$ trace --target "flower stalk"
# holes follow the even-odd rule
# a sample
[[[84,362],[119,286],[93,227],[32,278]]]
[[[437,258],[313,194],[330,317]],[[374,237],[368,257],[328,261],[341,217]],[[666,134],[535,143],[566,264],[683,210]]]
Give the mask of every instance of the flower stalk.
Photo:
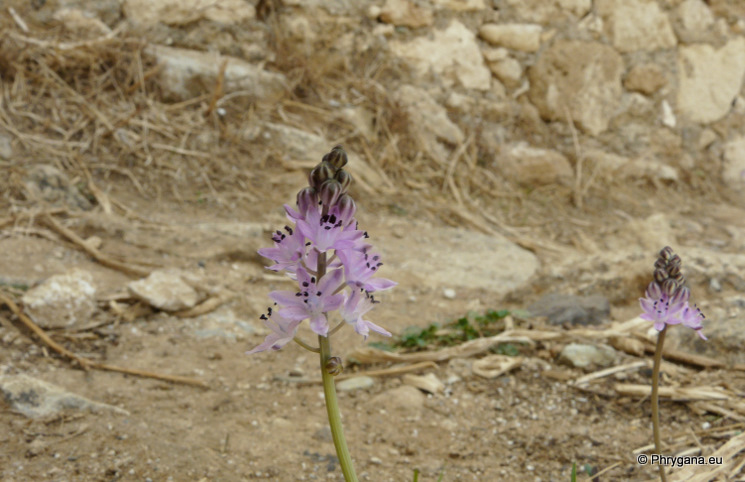
[[[659,332],[654,357],[652,380],[651,405],[653,429],[653,434],[655,453],[662,454],[660,435],[659,402],[659,379],[663,347],[666,331],[665,327]],[[661,482],[666,482],[666,477],[664,465],[658,464]]]

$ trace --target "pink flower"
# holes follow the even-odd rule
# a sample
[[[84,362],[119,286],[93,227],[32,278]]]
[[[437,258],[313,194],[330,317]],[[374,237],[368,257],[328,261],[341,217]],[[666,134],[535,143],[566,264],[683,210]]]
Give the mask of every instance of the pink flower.
[[[354,325],[356,332],[367,339],[370,330],[372,330],[386,336],[391,336],[391,333],[379,326],[361,317],[371,310],[378,301],[362,289],[353,289],[352,294],[348,296],[339,311],[344,321],[350,324]]]
[[[672,325],[682,323],[678,315],[687,306],[687,302],[689,295],[689,291],[685,288],[678,289],[674,292],[672,297],[665,293],[656,282],[651,282],[648,287],[645,293],[646,297],[639,300],[644,313],[639,317],[654,323],[654,328],[661,332],[665,327],[665,325]]]
[[[275,312],[270,307],[267,314],[260,317],[263,321],[266,327],[273,331],[265,339],[265,341],[245,354],[251,354],[267,350],[267,349],[278,350],[291,341],[294,337],[301,321],[287,320]]]
[[[681,321],[683,325],[695,330],[699,337],[707,341],[707,337],[701,331],[703,327],[702,322],[705,317],[698,307],[694,306],[692,309],[687,303],[680,315]]]
[[[286,234],[278,230],[271,236],[276,246],[272,248],[264,248],[257,250],[260,255],[274,261],[274,265],[268,267],[268,269],[276,271],[284,270],[295,271],[297,265],[305,252],[305,238],[298,230],[294,230],[288,226],[284,227]]]
[[[299,322],[310,317],[310,327],[316,333],[323,336],[328,334],[328,321],[324,313],[338,309],[345,297],[341,294],[334,294],[341,284],[343,274],[342,270],[338,269],[328,272],[319,282],[302,267],[298,267],[296,273],[300,291],[296,292],[286,291],[276,291],[270,293],[269,297],[282,306],[279,310],[279,314],[287,319]]]
[[[383,264],[378,253],[370,251],[368,246],[361,251],[353,250],[338,250],[335,252],[344,265],[345,277],[346,282],[354,288],[358,287],[370,292],[381,291],[389,289],[398,284],[388,279],[380,278],[371,278]]]
[[[342,218],[337,207],[335,206],[330,209],[328,214],[322,216],[316,209],[309,209],[304,219],[297,219],[297,228],[305,237],[309,239],[315,249],[322,253],[332,249],[347,249],[352,248],[357,240],[363,237],[364,233],[360,231],[348,228],[352,220]]]

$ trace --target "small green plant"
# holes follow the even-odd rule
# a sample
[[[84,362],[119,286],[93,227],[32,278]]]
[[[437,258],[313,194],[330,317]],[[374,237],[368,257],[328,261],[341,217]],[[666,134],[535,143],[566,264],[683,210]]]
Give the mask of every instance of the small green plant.
[[[577,469],[576,462],[572,464],[571,478],[571,482],[576,482],[577,478]]]

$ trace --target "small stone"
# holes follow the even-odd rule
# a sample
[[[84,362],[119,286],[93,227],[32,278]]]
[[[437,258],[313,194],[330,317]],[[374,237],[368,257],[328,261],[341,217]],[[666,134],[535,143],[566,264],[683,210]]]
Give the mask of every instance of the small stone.
[[[672,109],[670,105],[667,100],[663,100],[661,104],[662,110],[662,124],[673,129],[676,125],[676,118]]]
[[[433,0],[433,4],[439,7],[459,12],[468,11],[478,11],[486,9],[487,7],[485,0]]]
[[[676,20],[674,27],[680,41],[686,43],[709,42],[713,40],[712,29],[715,23],[715,18],[710,8],[701,0],[685,0],[680,4],[676,10]]]
[[[707,128],[702,131],[699,137],[698,144],[698,149],[703,150],[707,148],[716,141],[719,139],[718,135],[711,129]]]
[[[383,409],[390,413],[396,412],[415,415],[419,413],[424,408],[425,395],[418,389],[408,385],[404,385],[397,388],[388,390],[377,395],[369,401],[369,405],[372,409],[377,411]]]
[[[82,324],[90,319],[96,309],[96,288],[91,274],[84,270],[75,268],[63,274],[51,276],[39,285],[26,292],[22,298],[27,314],[33,319],[35,323],[44,328],[59,328]]]
[[[562,184],[569,185],[573,178],[573,171],[569,162],[561,153],[554,151],[533,147],[521,142],[505,147],[503,155],[499,157],[498,162],[501,172],[505,177],[522,185],[534,186],[539,185]]]
[[[387,0],[382,8],[380,14],[380,19],[384,22],[400,26],[404,26],[414,28],[429,26],[434,23],[434,17],[431,9],[416,4],[409,0]]]
[[[176,272],[165,270],[155,270],[146,278],[131,282],[127,286],[131,294],[156,308],[166,311],[176,311],[194,307],[202,299],[196,290],[183,279],[181,275]]]
[[[456,292],[454,289],[450,288],[445,288],[443,291],[443,296],[447,299],[455,299],[456,297]]]
[[[168,25],[185,25],[203,19],[210,20],[214,22],[229,25],[243,22],[254,18],[256,14],[254,5],[243,0],[124,0],[122,7],[124,13],[129,19],[138,24],[150,25],[161,23]]]
[[[383,461],[379,458],[374,456],[370,458],[370,460],[371,464],[378,465],[382,465]]]
[[[333,442],[333,436],[329,426],[326,425],[315,431],[311,438],[323,442]]]
[[[489,67],[493,74],[508,88],[514,88],[521,85],[523,70],[519,61],[513,58],[509,57],[504,59],[489,63]]]
[[[596,11],[607,19],[606,23],[610,32],[614,48],[622,53],[632,52],[640,50],[650,51],[675,47],[677,41],[668,17],[656,1],[636,0],[596,0],[595,5]]]
[[[624,86],[627,90],[640,92],[646,95],[650,95],[656,92],[667,84],[667,80],[663,71],[657,64],[646,63],[648,64],[640,64],[636,65],[629,71],[624,80]]]
[[[559,356],[559,360],[576,368],[584,368],[593,365],[602,367],[609,366],[614,363],[616,356],[616,352],[610,347],[602,345],[597,346],[592,345],[572,343],[564,347]]]
[[[608,299],[601,295],[579,296],[554,293],[545,295],[534,303],[528,306],[528,311],[534,316],[544,316],[548,318],[549,323],[556,325],[567,323],[571,325],[597,325],[607,320],[610,314],[610,304]]]
[[[357,390],[361,390],[370,388],[375,385],[375,381],[372,377],[366,376],[358,376],[342,380],[336,383],[337,390],[341,392],[345,392]]]
[[[745,186],[745,136],[741,136],[730,141],[725,144],[723,156],[724,164],[722,174],[722,180],[729,186],[734,189],[743,189]]]
[[[527,52],[535,52],[540,48],[542,27],[536,24],[484,24],[479,31],[480,36],[490,43],[500,46],[515,50]]]
[[[445,388],[444,384],[432,373],[422,376],[407,374],[403,376],[403,383],[417,388],[427,393],[434,394],[438,394],[443,392]]]

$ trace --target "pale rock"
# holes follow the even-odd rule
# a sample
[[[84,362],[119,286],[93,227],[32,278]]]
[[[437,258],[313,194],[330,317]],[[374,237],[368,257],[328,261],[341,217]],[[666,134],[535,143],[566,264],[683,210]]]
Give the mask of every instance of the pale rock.
[[[538,258],[533,254],[497,234],[486,234],[461,228],[453,228],[440,225],[434,226],[424,222],[409,222],[406,227],[416,233],[422,249],[412,250],[403,243],[388,246],[383,256],[385,264],[391,269],[390,278],[395,279],[410,277],[439,292],[444,285],[456,290],[461,288],[470,289],[482,289],[499,296],[524,286],[536,272],[540,265]]]
[[[387,390],[375,396],[368,402],[371,409],[377,411],[382,409],[391,414],[398,413],[408,415],[419,415],[424,406],[425,396],[419,389],[407,385],[403,385],[397,388]]]
[[[281,145],[287,158],[296,161],[301,161],[303,165],[311,168],[318,163],[334,144],[321,136],[293,127],[275,123],[265,123],[262,130],[264,138],[275,140],[276,145]],[[372,167],[363,157],[352,151],[347,150],[350,166],[354,166],[350,171],[354,177],[354,182],[368,193],[375,193],[391,187],[391,183],[383,174]],[[245,136],[254,135],[252,129],[246,131]]]
[[[10,134],[4,131],[0,131],[0,160],[11,160],[13,156],[12,138]]]
[[[447,288],[443,289],[443,296],[447,299],[451,299],[451,300],[456,298],[457,294],[455,290],[451,288]]]
[[[24,186],[30,199],[34,201],[39,201],[56,205],[62,204],[76,208],[87,210],[92,208],[90,201],[80,193],[76,186],[72,184],[66,174],[53,165],[49,164],[38,164],[29,166],[27,175],[23,181]]]
[[[618,174],[623,178],[630,179],[645,179],[657,181],[677,182],[679,178],[677,170],[673,167],[662,162],[650,155],[645,155],[632,159],[623,166]]]
[[[610,304],[608,299],[602,295],[577,296],[569,294],[550,293],[543,296],[528,306],[528,312],[533,316],[546,317],[551,325],[598,325],[608,320],[610,315]]]
[[[67,30],[74,33],[78,36],[92,38],[97,37],[111,33],[111,29],[103,22],[94,16],[76,8],[61,8],[54,13],[53,18],[62,23]]]
[[[373,36],[392,37],[396,31],[395,26],[390,24],[378,23],[373,28],[371,32]]]
[[[479,33],[482,38],[491,43],[500,46],[515,50],[527,52],[534,52],[540,49],[542,28],[541,25],[533,24],[485,24],[480,28]]]
[[[624,86],[627,90],[640,92],[646,95],[652,95],[667,84],[667,80],[664,71],[657,64],[650,63],[636,65],[630,69],[624,80]]]
[[[446,98],[445,104],[448,108],[462,113],[473,109],[477,101],[473,97],[455,92],[450,92],[447,99]]]
[[[586,31],[591,34],[596,41],[602,33],[604,29],[604,22],[601,16],[597,15],[593,13],[588,15],[581,20],[578,25],[578,29],[581,31]]]
[[[584,160],[586,168],[588,169],[601,179],[608,180],[617,178],[617,174],[630,159],[626,157],[593,148],[584,149]]]
[[[501,48],[486,47],[482,49],[482,53],[485,59],[489,62],[497,62],[509,58],[509,51],[505,48]]]
[[[731,40],[718,50],[709,45],[701,44],[682,46],[678,49],[678,88],[677,108],[680,115],[690,122],[705,123],[714,122],[724,117],[731,108],[732,102],[740,91],[745,73],[745,38],[738,37]]]
[[[122,8],[126,17],[138,24],[151,25],[157,23],[161,23],[169,25],[185,25],[202,19],[206,19],[219,23],[230,25],[252,19],[256,16],[255,8],[251,3],[243,0],[123,0]]]
[[[663,100],[661,104],[662,113],[661,116],[662,123],[667,127],[674,128],[676,125],[676,118],[672,108],[667,100]]]
[[[723,158],[724,162],[722,178],[725,183],[732,188],[742,190],[745,186],[745,136],[741,136],[726,143],[724,147]]]
[[[521,21],[532,22],[543,24],[547,24],[558,19],[564,19],[573,17],[578,18],[583,18],[592,9],[592,0],[503,0],[501,3],[505,4],[508,9],[515,13],[516,17]]]
[[[493,74],[508,88],[514,88],[522,84],[522,67],[519,61],[513,58],[509,57],[508,58],[489,63],[489,67]]]
[[[131,294],[158,309],[166,311],[177,311],[194,307],[202,298],[195,288],[185,281],[181,274],[175,271],[167,270],[155,270],[147,277],[136,281],[130,282],[127,287]]]
[[[602,345],[593,345],[572,343],[563,347],[558,360],[576,368],[584,368],[592,366],[605,367],[609,366],[615,362],[616,357],[616,353],[614,349],[608,346]]]
[[[524,142],[506,146],[499,160],[499,172],[505,177],[521,185],[534,186],[554,184],[570,184],[573,178],[573,170],[568,160],[559,152],[530,146]]]
[[[409,85],[404,85],[399,88],[394,97],[398,103],[402,105],[411,122],[417,126],[417,130],[423,131],[422,134],[428,133],[439,139],[453,145],[459,145],[464,141],[465,137],[460,128],[449,119],[446,109],[442,106],[423,89]]]
[[[387,0],[382,8],[380,14],[380,19],[384,22],[399,26],[415,28],[427,26],[431,26],[434,22],[434,18],[432,10],[428,6],[418,5],[410,0]]]
[[[358,2],[351,0],[281,0],[281,3],[286,6],[298,7],[311,12],[314,10],[322,9],[332,15],[350,17],[351,17],[356,9]]]
[[[558,40],[541,54],[537,62],[528,72],[530,83],[529,97],[543,118],[552,121],[567,121],[567,112],[582,131],[596,136],[606,130],[618,106],[622,91],[621,78],[623,71],[623,59],[613,48],[600,43],[566,40]]]
[[[26,313],[42,328],[61,328],[79,325],[89,321],[96,309],[96,287],[91,274],[84,270],[75,268],[65,273],[51,276],[39,285],[28,290],[22,298]]]
[[[226,94],[237,91],[243,91],[255,101],[270,103],[279,98],[287,88],[287,81],[282,74],[265,71],[259,66],[234,57],[222,56],[212,53],[154,45],[146,47],[146,52],[154,57],[160,66],[160,85],[165,95],[178,100],[190,99],[214,90],[223,62],[228,61],[224,72],[223,91]]]
[[[456,81],[465,88],[479,90],[488,90],[491,85],[491,74],[483,59],[475,35],[465,25],[453,19],[445,30],[435,30],[428,35],[419,37],[407,42],[399,41],[392,41],[388,44],[394,54],[412,63],[420,75],[424,75],[429,71],[442,76],[446,87],[451,87]]]
[[[366,14],[368,18],[372,20],[376,20],[379,18],[382,11],[381,7],[377,5],[370,5],[366,11]]]
[[[370,388],[375,385],[375,381],[372,377],[366,376],[358,376],[342,380],[336,383],[337,390],[342,392],[349,391],[362,390]]]
[[[369,110],[362,106],[348,106],[340,109],[340,117],[350,124],[352,126],[367,140],[372,140],[375,134],[374,121],[374,114]]]
[[[635,218],[628,221],[625,228],[626,232],[633,237],[635,245],[640,247],[643,251],[650,252],[656,252],[664,246],[676,246],[677,240],[670,217],[662,213],[656,213],[642,219]]]
[[[685,0],[677,7],[674,26],[679,39],[682,42],[689,43],[704,42],[712,40],[712,28],[715,23],[715,18],[709,7],[701,0]]]
[[[106,411],[128,416],[130,412],[112,405],[93,401],[84,397],[68,391],[56,385],[29,376],[24,374],[0,376],[0,396],[13,410],[30,418],[47,417],[68,409],[89,411],[95,413]]]
[[[621,53],[633,52],[641,50],[648,51],[671,48],[676,46],[677,41],[668,17],[655,0],[597,0],[595,6],[598,13],[606,19],[605,26],[609,28],[613,46]]]
[[[412,386],[426,393],[435,394],[439,394],[445,391],[445,385],[438,379],[436,375],[432,373],[428,373],[427,375],[421,376],[409,374],[405,374],[402,380],[405,385]]]
[[[703,150],[707,148],[716,141],[719,139],[718,135],[712,129],[706,128],[701,133],[698,141],[697,146],[699,150]]]
[[[473,11],[478,11],[486,9],[487,7],[485,0],[432,0],[432,3],[437,7],[458,12]]]

